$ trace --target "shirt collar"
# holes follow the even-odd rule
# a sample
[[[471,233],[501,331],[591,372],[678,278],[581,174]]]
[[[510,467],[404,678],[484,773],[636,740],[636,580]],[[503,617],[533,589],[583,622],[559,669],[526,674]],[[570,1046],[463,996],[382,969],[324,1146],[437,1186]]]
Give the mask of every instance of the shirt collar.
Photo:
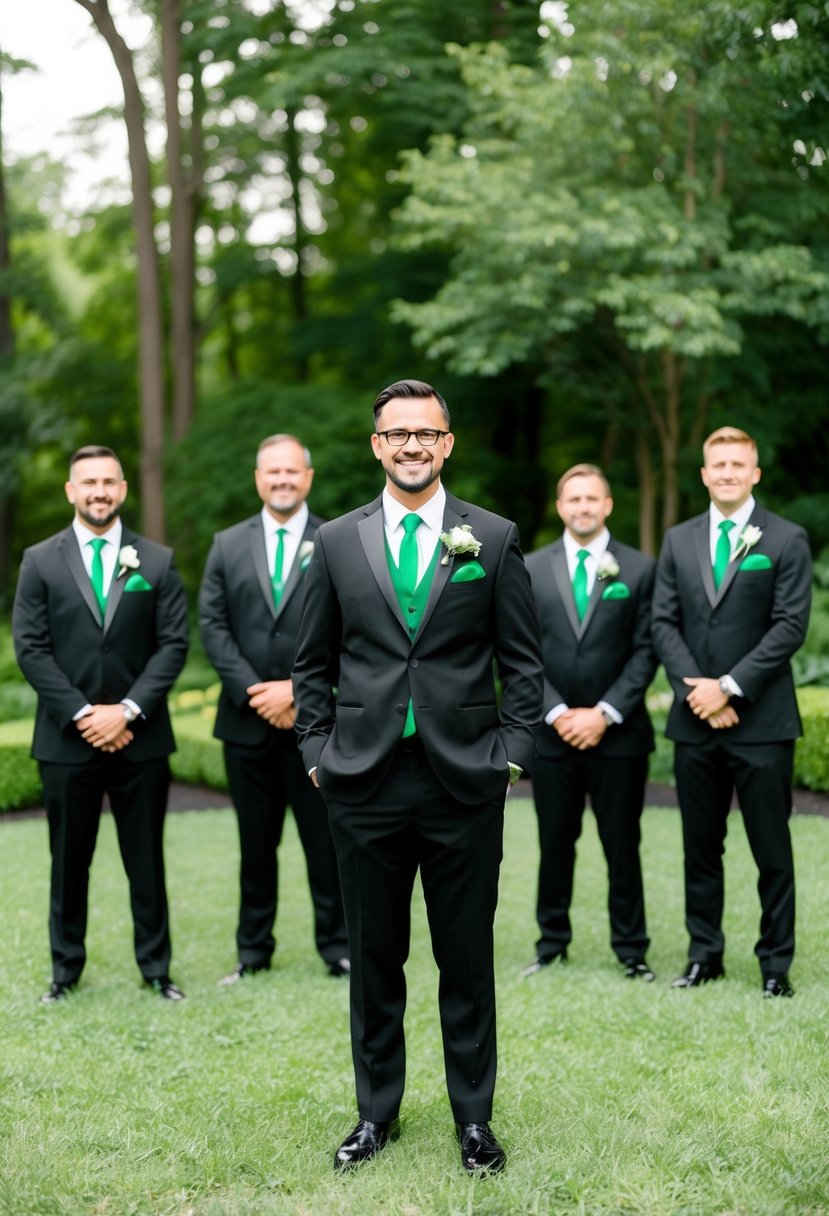
[[[601,532],[588,544],[576,540],[566,528],[563,534],[563,540],[566,554],[569,559],[576,560],[579,550],[586,549],[596,561],[607,549],[610,539],[610,534],[608,528],[603,528]]]
[[[308,521],[309,509],[306,502],[303,502],[297,511],[285,521],[279,521],[263,506],[261,515],[266,535],[277,532],[280,528],[284,528],[288,533],[295,537],[302,538]]]
[[[446,502],[446,492],[442,484],[438,484],[438,488],[434,495],[428,501],[417,508],[416,513],[430,530],[438,532],[442,529]],[[382,498],[382,506],[385,526],[390,532],[401,525],[403,518],[412,512],[412,508],[400,503],[385,487]]]
[[[749,521],[756,505],[753,495],[750,495],[746,502],[731,515],[726,517],[712,502],[709,508],[710,531],[716,533],[722,520],[728,519],[735,524],[735,529],[731,529],[731,535],[738,537]]]
[[[116,517],[109,529],[103,534],[95,533],[76,517],[72,520],[72,527],[81,549],[91,541],[99,538],[104,539],[119,551],[121,546],[122,526],[120,517]]]

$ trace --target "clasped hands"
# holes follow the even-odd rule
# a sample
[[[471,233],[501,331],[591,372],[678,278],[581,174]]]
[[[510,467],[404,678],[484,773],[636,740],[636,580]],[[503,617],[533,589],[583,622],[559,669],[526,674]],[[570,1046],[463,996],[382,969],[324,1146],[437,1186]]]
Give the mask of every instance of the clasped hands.
[[[280,680],[264,681],[249,686],[246,690],[249,697],[249,705],[275,729],[288,730],[293,728],[296,715],[291,679]]]
[[[717,679],[701,677],[684,677],[683,682],[691,688],[685,701],[695,715],[714,729],[728,729],[738,724],[739,716],[726,695],[722,692]]]
[[[123,703],[101,704],[91,706],[90,710],[75,722],[82,736],[92,747],[107,753],[113,753],[122,750],[133,740],[134,736],[126,723]]]
[[[556,717],[552,725],[562,740],[578,750],[586,750],[596,746],[601,740],[607,728],[607,723],[601,709],[597,706],[589,707],[569,708]]]

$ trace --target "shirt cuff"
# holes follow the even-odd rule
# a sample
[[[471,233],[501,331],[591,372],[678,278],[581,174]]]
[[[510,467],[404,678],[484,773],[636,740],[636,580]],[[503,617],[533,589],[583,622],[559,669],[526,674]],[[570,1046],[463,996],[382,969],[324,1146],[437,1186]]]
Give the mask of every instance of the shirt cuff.
[[[73,716],[73,721],[77,721],[88,714],[92,712],[92,705],[88,703]]]
[[[720,678],[727,688],[731,696],[741,697],[745,696],[741,688],[731,675],[727,674]]]
[[[617,725],[621,725],[624,720],[622,715],[614,707],[604,700],[600,700],[597,704],[602,711],[611,718],[612,722]]]
[[[559,717],[569,709],[568,705],[564,703],[560,703],[553,707],[545,716],[544,720],[547,725],[552,725],[558,717]]]
[[[128,698],[121,698],[121,704],[127,705],[134,713],[136,717],[144,717],[141,708],[132,700]]]

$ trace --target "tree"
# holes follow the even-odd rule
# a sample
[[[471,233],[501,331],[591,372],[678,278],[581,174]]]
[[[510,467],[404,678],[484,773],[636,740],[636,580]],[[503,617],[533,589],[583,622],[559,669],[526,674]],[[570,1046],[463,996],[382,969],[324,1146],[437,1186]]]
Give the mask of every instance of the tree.
[[[829,315],[824,152],[817,140],[817,109],[824,99],[825,43],[816,9],[803,3],[792,26],[775,25],[775,10],[762,0],[735,8],[723,0],[708,0],[682,11],[668,0],[605,0],[600,4],[543,5],[550,27],[540,66],[513,65],[500,45],[454,50],[468,88],[471,114],[461,138],[438,137],[427,155],[411,153],[405,172],[412,191],[401,212],[400,239],[405,249],[443,248],[450,259],[450,274],[429,301],[400,301],[395,315],[413,326],[416,341],[433,357],[444,357],[458,372],[489,376],[528,366],[566,419],[565,391],[588,405],[581,432],[597,424],[604,434],[593,446],[633,452],[640,499],[640,544],[653,552],[659,530],[676,521],[681,507],[680,459],[690,450],[696,455],[730,362],[743,350],[748,318],[774,314],[825,329]],[[546,434],[566,437],[553,417]]]

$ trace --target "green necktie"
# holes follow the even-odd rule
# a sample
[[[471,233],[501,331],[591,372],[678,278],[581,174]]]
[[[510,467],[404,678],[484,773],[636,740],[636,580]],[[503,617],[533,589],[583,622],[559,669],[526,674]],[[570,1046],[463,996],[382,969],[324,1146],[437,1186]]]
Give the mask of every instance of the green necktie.
[[[412,513],[405,516],[402,521],[405,533],[402,539],[398,564],[401,581],[405,594],[412,597],[417,585],[418,563],[418,547],[415,533],[422,520],[419,515]]]
[[[574,572],[572,581],[575,604],[579,620],[583,621],[588,606],[589,598],[587,587],[587,573],[585,565],[586,559],[590,555],[588,550],[580,549],[577,554],[578,562]]]
[[[102,622],[105,616],[107,598],[104,593],[104,575],[102,553],[103,546],[108,543],[105,538],[98,538],[87,542],[93,551],[91,567],[91,581],[94,594],[98,603]]]
[[[716,544],[713,568],[713,576],[715,588],[719,589],[731,558],[731,548],[729,533],[736,525],[732,520],[723,520],[719,525],[720,533]]]
[[[273,572],[271,578],[274,606],[278,609],[280,604],[283,588],[284,546],[284,539],[287,529],[281,528],[277,530],[277,543],[275,553]]]

